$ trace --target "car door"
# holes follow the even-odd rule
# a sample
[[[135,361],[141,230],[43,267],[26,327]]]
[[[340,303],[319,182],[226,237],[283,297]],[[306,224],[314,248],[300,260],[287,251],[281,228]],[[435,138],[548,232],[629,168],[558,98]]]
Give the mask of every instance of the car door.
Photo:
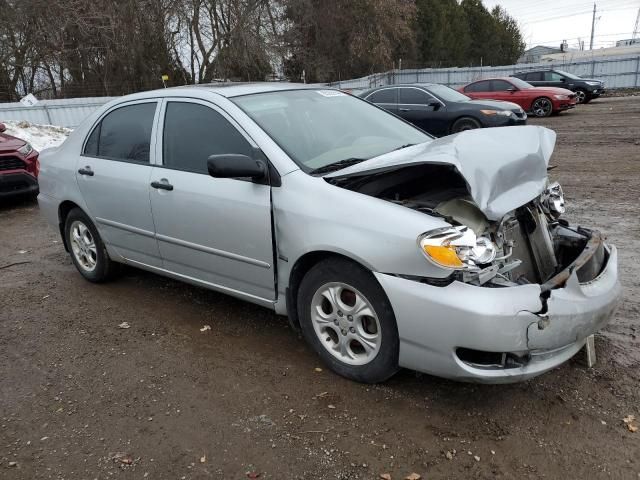
[[[557,72],[552,71],[544,72],[544,76],[545,80],[544,84],[547,86],[570,89],[574,85],[570,85],[565,76]]]
[[[528,83],[534,86],[545,86],[545,81],[544,76],[545,72],[529,72],[524,76],[523,80],[524,80]]]
[[[400,87],[398,90],[398,115],[422,129],[430,134],[440,136],[448,133],[448,126],[446,120],[446,105],[422,89],[417,87]]]
[[[87,139],[77,165],[76,179],[89,213],[96,223],[104,240],[126,259],[154,266],[161,266],[161,260],[157,243],[154,237],[154,230],[149,193],[149,185],[152,169],[153,153],[150,147],[154,136],[159,102],[153,99],[116,105],[97,122]]]
[[[366,100],[392,113],[398,114],[398,107],[397,102],[398,88],[394,87],[387,87],[377,90],[365,97]]]
[[[526,91],[518,89],[515,85],[508,81],[499,79],[491,80],[491,87],[494,99],[499,100],[512,102],[520,105],[522,109],[529,110],[530,96]]]
[[[252,156],[257,148],[229,116],[211,103],[189,99],[168,99],[163,102],[159,142],[156,147],[159,164],[153,168],[151,179],[151,202],[156,233],[164,269],[229,293],[251,297],[255,300],[269,302],[275,298],[274,265],[271,214],[270,186],[242,179],[214,178],[208,174],[207,160],[210,155],[232,153]]]

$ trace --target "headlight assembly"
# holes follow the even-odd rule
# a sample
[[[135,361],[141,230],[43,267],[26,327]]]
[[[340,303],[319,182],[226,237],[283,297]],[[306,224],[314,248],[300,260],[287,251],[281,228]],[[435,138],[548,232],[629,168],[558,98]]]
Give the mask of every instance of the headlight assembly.
[[[479,237],[469,228],[465,226],[452,226],[433,230],[425,233],[418,238],[419,247],[428,260],[438,266],[456,270],[479,270],[481,265],[489,263],[495,259],[497,247],[488,237]]]
[[[589,81],[585,82],[585,83],[591,86],[599,86],[600,84],[600,82],[592,81]]]
[[[26,156],[30,154],[33,150],[33,148],[30,143],[26,143],[26,144],[19,148],[17,151],[24,156]]]
[[[540,202],[545,213],[548,214],[551,218],[556,219],[560,217],[565,211],[565,203],[563,191],[561,185],[557,182],[550,184],[542,194],[540,198]]]
[[[492,110],[489,109],[485,110],[481,110],[479,111],[485,115],[491,116],[494,115],[507,116],[507,117],[512,115],[514,113],[509,110],[497,111],[499,110]]]
[[[552,95],[558,100],[567,100],[570,98],[566,95],[559,94],[561,95]]]

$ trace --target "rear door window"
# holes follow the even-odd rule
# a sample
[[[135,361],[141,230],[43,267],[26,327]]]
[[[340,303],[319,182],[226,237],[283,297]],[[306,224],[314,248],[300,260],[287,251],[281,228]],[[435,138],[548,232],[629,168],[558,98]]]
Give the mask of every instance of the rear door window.
[[[556,72],[544,72],[545,80],[546,81],[559,82],[563,80],[564,76]]]
[[[543,79],[543,72],[530,72],[528,73],[527,73],[524,79],[525,80],[529,82],[530,81],[542,81]]]
[[[425,105],[430,102],[431,97],[425,92],[416,88],[399,88],[399,102],[397,103],[404,104],[421,105]]]
[[[490,86],[490,82],[488,81],[481,81],[470,84],[466,87],[465,87],[464,91],[467,92],[487,92],[491,91]]]
[[[380,104],[394,104],[398,101],[396,95],[398,89],[394,88],[388,88],[381,90],[377,91],[367,97],[367,100],[373,103]]]
[[[186,102],[171,101],[167,103],[163,133],[163,165],[167,167],[199,173],[208,173],[207,162],[209,156],[219,154],[241,154],[252,156],[253,150],[250,144],[240,132],[221,114],[212,108],[201,104]]]
[[[494,91],[498,92],[503,91],[507,91],[510,89],[514,89],[514,86],[509,82],[502,80],[493,80],[492,82],[491,80],[492,90],[490,91]]]
[[[90,135],[85,145],[84,155],[115,160],[148,163],[150,158],[150,151],[151,135],[157,103],[157,101],[124,106],[110,112],[96,126]]]

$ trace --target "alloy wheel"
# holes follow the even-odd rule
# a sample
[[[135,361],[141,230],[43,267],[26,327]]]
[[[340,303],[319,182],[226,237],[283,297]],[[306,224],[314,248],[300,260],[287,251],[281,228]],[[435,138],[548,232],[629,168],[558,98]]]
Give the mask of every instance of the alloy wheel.
[[[552,112],[552,108],[553,108],[552,104],[550,100],[546,98],[539,98],[533,103],[532,108],[533,113],[537,117],[544,117],[549,116]]]
[[[369,300],[356,289],[344,283],[334,282],[320,286],[314,295],[311,302],[311,317],[314,330],[320,342],[329,353],[342,362],[351,365],[363,365],[372,361],[379,352],[382,338],[382,334],[379,319]]]
[[[574,93],[576,94],[577,102],[580,103],[584,103],[584,102],[586,98],[586,94],[585,92],[581,90],[578,90]]]
[[[97,250],[94,238],[88,227],[83,222],[76,220],[71,224],[70,231],[71,235],[70,236],[72,252],[79,266],[84,270],[88,272],[95,270],[97,263]]]

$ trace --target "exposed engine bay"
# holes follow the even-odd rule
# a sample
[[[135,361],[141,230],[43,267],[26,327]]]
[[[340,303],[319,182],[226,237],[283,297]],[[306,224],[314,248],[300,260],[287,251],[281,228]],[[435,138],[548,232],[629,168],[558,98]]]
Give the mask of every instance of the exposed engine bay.
[[[599,274],[606,262],[606,252],[600,233],[568,225],[560,216],[564,213],[564,194],[559,184],[553,183],[537,198],[506,214],[498,221],[490,221],[474,202],[466,181],[453,166],[445,164],[426,164],[422,163],[384,172],[328,180],[338,186],[382,199],[434,216],[439,216],[454,227],[428,234],[419,242],[429,259],[442,266],[450,267],[454,270],[450,278],[485,287],[503,287],[534,283],[543,285],[543,291],[563,286],[572,270],[577,269],[580,282],[590,281]]]

